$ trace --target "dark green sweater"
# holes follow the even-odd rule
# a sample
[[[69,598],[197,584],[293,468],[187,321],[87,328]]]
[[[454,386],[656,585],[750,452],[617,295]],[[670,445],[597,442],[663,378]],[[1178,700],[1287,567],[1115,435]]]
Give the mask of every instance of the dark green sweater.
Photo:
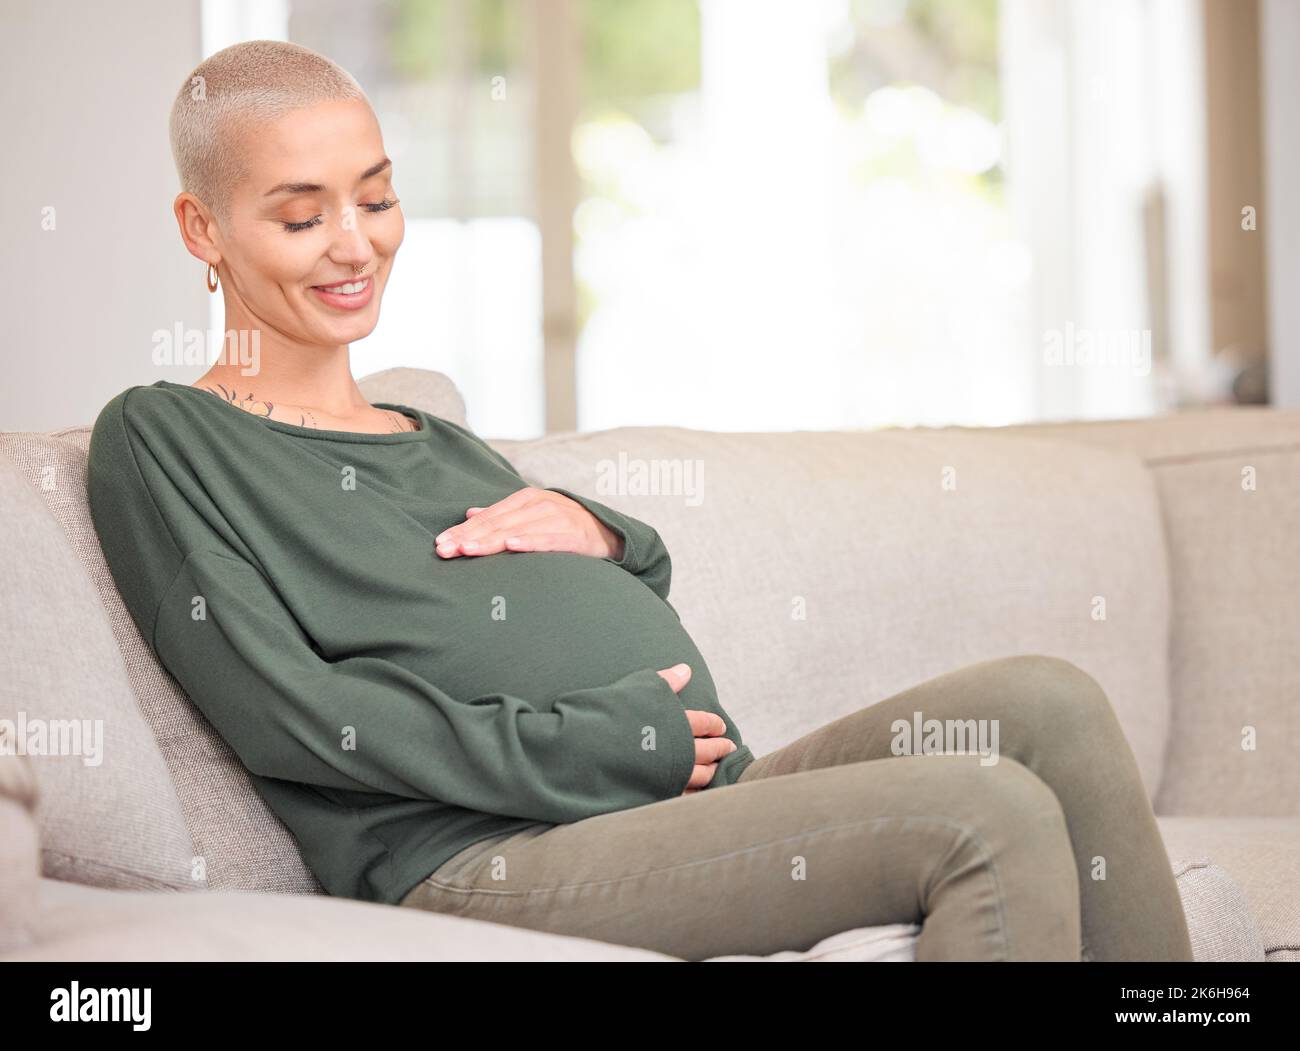
[[[331,895],[394,904],[451,855],[486,837],[535,825],[565,823],[680,796],[694,766],[694,742],[684,708],[719,713],[738,749],[721,762],[710,788],[732,784],[754,757],[721,707],[706,663],[669,603],[670,555],[649,525],[562,488],[625,541],[622,561],[558,552],[510,552],[445,559],[435,554],[433,537],[464,520],[467,507],[491,505],[527,484],[503,457],[466,428],[409,407],[381,402],[418,420],[419,431],[375,435],[316,430],[254,416],[200,389],[163,381],[123,391],[104,408],[93,429],[88,466],[89,507],[112,575],[134,620],[160,660],[240,758],[261,795],[295,836],[307,864]],[[692,666],[692,679],[679,695],[656,672],[682,661]]]

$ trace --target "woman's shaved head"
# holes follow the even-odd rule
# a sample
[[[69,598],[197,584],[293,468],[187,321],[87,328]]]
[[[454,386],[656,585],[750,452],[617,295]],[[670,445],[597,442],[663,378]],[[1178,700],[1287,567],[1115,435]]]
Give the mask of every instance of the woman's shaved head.
[[[274,121],[287,112],[327,100],[358,99],[370,103],[357,81],[337,64],[308,48],[282,41],[258,40],[239,43],[212,54],[188,75],[176,97],[170,115],[170,141],[182,189],[193,194],[224,221],[228,218],[232,189],[248,174],[242,165],[239,138],[254,126]]]

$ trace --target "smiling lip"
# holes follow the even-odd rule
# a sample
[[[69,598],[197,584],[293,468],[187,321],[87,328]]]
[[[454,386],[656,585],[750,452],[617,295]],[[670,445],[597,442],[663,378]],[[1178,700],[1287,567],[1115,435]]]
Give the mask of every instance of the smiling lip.
[[[347,280],[329,285],[311,286],[311,290],[316,294],[319,299],[328,305],[347,310],[359,309],[367,305],[372,298],[374,286],[373,275],[364,278]],[[344,286],[364,284],[360,291],[350,292],[337,291]]]

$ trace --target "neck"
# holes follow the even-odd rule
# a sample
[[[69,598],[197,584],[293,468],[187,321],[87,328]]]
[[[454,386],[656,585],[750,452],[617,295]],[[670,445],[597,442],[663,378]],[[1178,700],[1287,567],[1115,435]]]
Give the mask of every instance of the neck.
[[[345,417],[370,407],[351,373],[349,345],[307,345],[286,339],[274,329],[238,311],[230,310],[233,305],[227,299],[226,330],[257,332],[259,352],[252,375],[237,361],[217,361],[197,383],[236,391],[239,396],[286,405],[312,407],[339,417]]]

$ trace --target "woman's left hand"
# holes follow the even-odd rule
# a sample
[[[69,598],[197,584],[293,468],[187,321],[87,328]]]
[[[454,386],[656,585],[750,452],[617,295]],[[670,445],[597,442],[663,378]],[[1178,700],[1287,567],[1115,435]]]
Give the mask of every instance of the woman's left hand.
[[[526,487],[487,507],[472,507],[467,510],[467,521],[441,532],[435,539],[437,554],[445,559],[465,555],[485,555],[508,551],[563,551],[619,561],[624,555],[622,539],[577,502],[559,493],[534,487]]]

